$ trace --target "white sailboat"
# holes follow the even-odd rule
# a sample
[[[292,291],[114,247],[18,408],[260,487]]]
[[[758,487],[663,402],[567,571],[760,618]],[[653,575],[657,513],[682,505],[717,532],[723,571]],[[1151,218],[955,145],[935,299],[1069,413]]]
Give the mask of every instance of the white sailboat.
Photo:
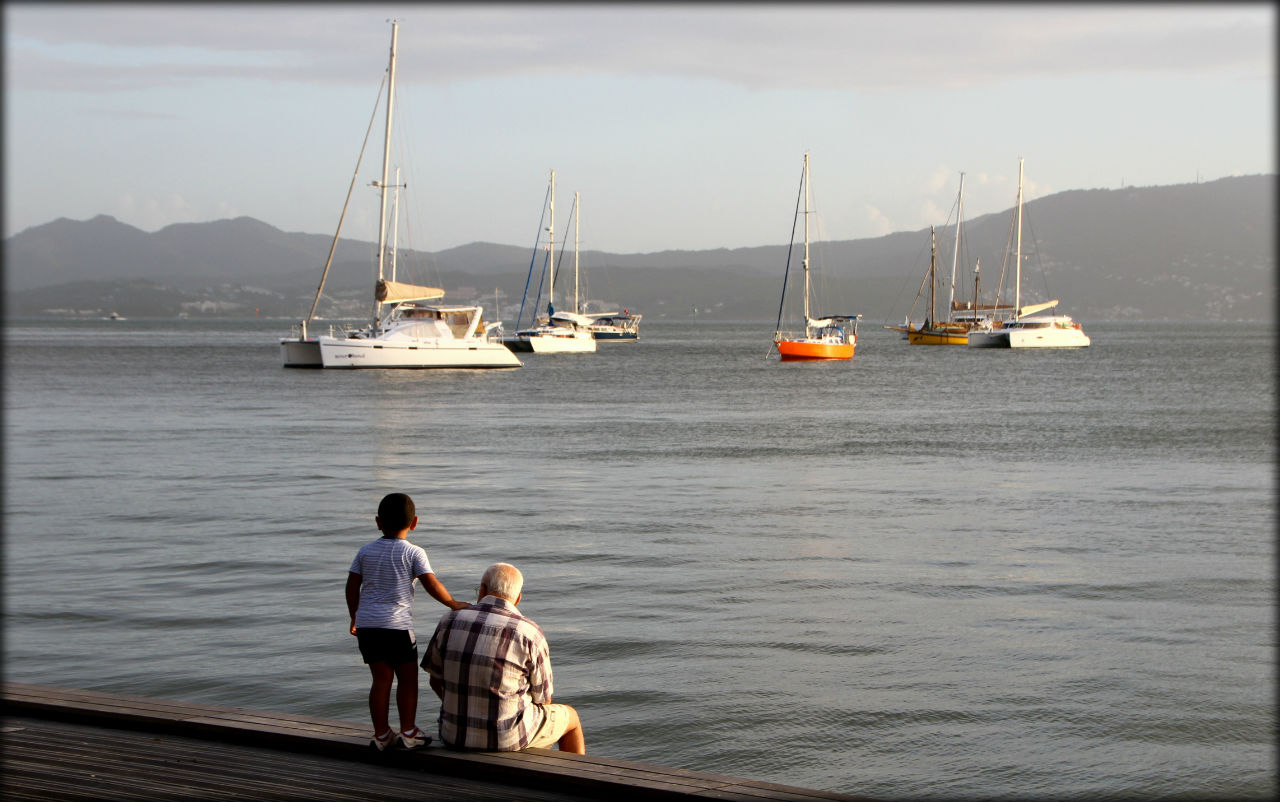
[[[555,286],[555,253],[554,249],[555,203],[555,170],[550,173],[548,244],[546,249],[549,285],[546,312],[537,316],[532,327],[518,330],[512,335],[502,338],[501,342],[511,351],[542,353],[592,353],[597,350],[596,341],[590,330],[592,319],[577,312],[576,284],[573,312],[556,310],[554,302]],[[575,195],[575,222],[576,218],[577,200]]]
[[[574,256],[574,310],[586,323],[587,329],[597,342],[637,342],[639,326],[643,315],[630,313],[626,308],[620,312],[585,312],[586,305],[579,290],[580,264],[580,224],[582,207],[580,193],[575,192],[573,214],[575,235]]]
[[[1014,318],[1004,321],[983,321],[982,325],[969,332],[968,346],[983,348],[1074,348],[1090,346],[1090,340],[1079,324],[1066,315],[1040,315],[1036,313],[1054,308],[1060,303],[1057,299],[1022,307],[1020,294],[1021,274],[1021,245],[1023,186],[1023,159],[1019,160],[1019,178],[1016,211],[1015,276]]]
[[[580,193],[575,192],[573,214],[575,235],[574,256],[574,311],[586,321],[586,326],[593,338],[599,342],[638,342],[641,314],[634,314],[625,308],[621,311],[601,312],[586,312],[588,303],[583,297],[585,290],[580,294],[580,239],[579,235],[582,209]],[[581,286],[586,287],[585,281]]]
[[[387,81],[386,122],[381,180],[377,269],[371,322],[366,327],[310,337],[306,327],[314,315],[324,284],[323,275],[309,316],[299,324],[297,336],[280,341],[285,367],[360,368],[517,368],[523,363],[490,334],[499,322],[484,323],[481,305],[436,305],[424,303],[444,297],[443,289],[398,282],[393,271],[390,280],[383,275],[387,252],[387,195],[393,109],[398,22],[393,21]],[[325,271],[326,276],[339,237],[336,232]]]

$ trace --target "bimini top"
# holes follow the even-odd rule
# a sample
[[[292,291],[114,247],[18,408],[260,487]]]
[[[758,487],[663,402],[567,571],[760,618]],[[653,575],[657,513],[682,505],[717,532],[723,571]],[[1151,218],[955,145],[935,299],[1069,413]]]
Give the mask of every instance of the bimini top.
[[[858,320],[863,316],[860,314],[851,314],[847,315],[830,315],[823,318],[814,318],[810,320],[810,325],[815,326],[830,326],[835,325],[837,321],[854,321]]]
[[[568,322],[580,326],[585,327],[590,325],[594,322],[592,318],[588,316],[564,311],[556,311],[550,315],[550,319]]]

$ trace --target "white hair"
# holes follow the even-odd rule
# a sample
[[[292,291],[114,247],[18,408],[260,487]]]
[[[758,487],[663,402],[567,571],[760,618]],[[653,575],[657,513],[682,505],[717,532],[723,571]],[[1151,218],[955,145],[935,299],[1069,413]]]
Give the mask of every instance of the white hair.
[[[524,580],[520,571],[512,565],[505,563],[495,563],[488,567],[483,575],[482,582],[491,594],[506,598],[514,602],[521,594]]]

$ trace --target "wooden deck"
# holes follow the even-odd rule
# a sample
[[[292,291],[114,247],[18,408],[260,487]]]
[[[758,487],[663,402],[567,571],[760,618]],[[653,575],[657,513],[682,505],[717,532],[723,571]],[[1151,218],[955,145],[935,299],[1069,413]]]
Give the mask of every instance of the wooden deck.
[[[0,794],[4,799],[200,799],[347,800],[437,798],[456,800],[517,799],[521,800],[672,799],[811,802],[865,798],[638,763],[538,749],[504,753],[461,752],[432,746],[410,751],[394,750],[379,753],[368,746],[368,725],[307,717],[7,682],[3,684],[3,771]]]

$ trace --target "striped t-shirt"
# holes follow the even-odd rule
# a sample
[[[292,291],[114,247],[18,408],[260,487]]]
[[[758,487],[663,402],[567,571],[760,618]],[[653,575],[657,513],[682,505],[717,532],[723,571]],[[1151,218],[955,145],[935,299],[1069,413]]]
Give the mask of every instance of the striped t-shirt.
[[[426,550],[402,538],[382,537],[365,545],[359,550],[350,567],[350,572],[361,576],[360,598],[354,623],[357,628],[374,628],[413,631],[412,608],[414,593],[414,580],[418,577],[432,572]]]

